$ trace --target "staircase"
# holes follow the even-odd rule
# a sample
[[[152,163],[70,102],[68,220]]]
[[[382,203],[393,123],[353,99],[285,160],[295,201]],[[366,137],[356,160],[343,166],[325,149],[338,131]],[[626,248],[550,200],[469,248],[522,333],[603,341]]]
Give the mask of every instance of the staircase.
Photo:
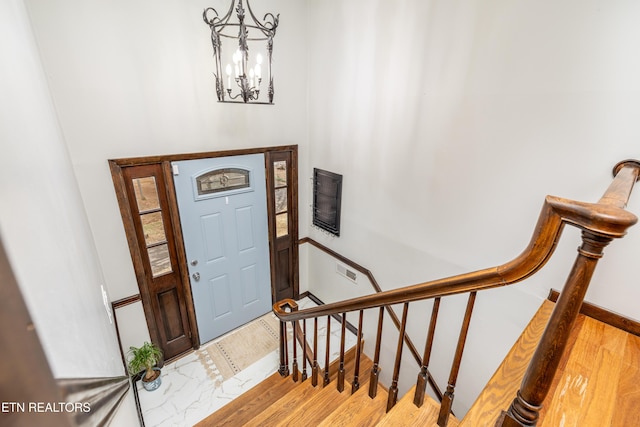
[[[312,386],[310,378],[304,381],[294,382],[291,376],[284,377],[276,373],[195,426],[200,427],[227,427],[304,426],[312,427],[319,426],[394,426],[415,425],[434,426],[438,416],[439,404],[427,396],[424,406],[417,408],[413,403],[412,393],[408,393],[404,398],[400,399],[391,412],[385,413],[386,404],[388,395],[386,389],[378,385],[375,399],[370,398],[368,393],[369,385],[368,381],[373,361],[363,354],[360,359],[360,370],[363,374],[359,389],[352,393],[351,381],[347,380],[343,391],[339,392],[336,387],[338,363],[334,362],[330,368],[330,382],[324,387],[320,381],[316,387]],[[356,352],[353,348],[345,353],[345,378],[353,378]],[[451,416],[448,426],[458,427],[458,420]]]
[[[540,414],[539,427],[624,427],[640,425],[640,339],[637,329],[631,333],[580,313],[572,330],[568,346]],[[418,408],[413,402],[414,388],[401,398],[389,412],[385,411],[388,394],[385,388],[378,385],[375,399],[371,399],[367,392],[372,360],[362,354],[360,364],[362,382],[359,389],[352,395],[349,380],[341,394],[336,388],[337,362],[330,365],[330,383],[323,387],[321,382],[314,388],[309,380],[294,382],[291,376],[284,377],[276,373],[197,425],[197,427],[230,426],[346,426],[419,426],[436,427],[441,405],[427,395],[422,407]],[[509,406],[519,386],[555,306],[553,302],[545,300],[463,419],[450,416],[447,425],[454,427],[494,427],[502,411]],[[356,352],[353,348],[345,353],[345,378],[353,378]]]
[[[280,320],[280,372],[199,425],[267,426],[274,425],[326,426],[423,425],[479,427],[640,426],[639,361],[640,331],[632,338],[580,318],[584,299],[597,263],[609,243],[624,236],[639,218],[624,209],[636,181],[640,180],[640,160],[625,160],[613,168],[614,180],[597,204],[546,196],[530,243],[519,256],[507,263],[486,269],[301,310],[293,300],[284,300],[274,304],[274,312]],[[477,400],[461,422],[451,414],[459,372],[477,292],[521,282],[539,271],[550,258],[566,225],[577,227],[582,231],[582,242],[570,273],[555,303],[543,304]],[[467,294],[467,303],[446,387],[443,393],[431,374],[429,367],[441,298]],[[418,365],[416,385],[405,397],[398,396],[398,382],[403,349],[413,345],[406,333],[407,315],[411,302],[432,299],[431,318],[426,332],[425,347],[422,357],[413,352]],[[391,316],[398,331],[395,359],[391,372],[391,382],[386,389],[378,383],[385,311],[402,304],[402,321]],[[330,335],[327,330],[324,366],[328,373],[324,378],[318,372],[323,362],[318,349],[318,320],[326,318],[328,330],[331,317],[342,319],[339,365],[329,365]],[[367,324],[370,336],[375,335],[373,360],[363,355],[364,311],[378,313],[376,325]],[[358,318],[356,349],[345,353],[345,327],[347,313]],[[345,387],[348,369],[352,369],[353,387]],[[427,384],[440,401],[436,404],[426,392]],[[298,343],[301,349],[302,375],[298,369]],[[306,365],[312,366],[312,380],[306,380]],[[620,415],[620,401],[627,413]],[[327,378],[338,372],[334,383]]]

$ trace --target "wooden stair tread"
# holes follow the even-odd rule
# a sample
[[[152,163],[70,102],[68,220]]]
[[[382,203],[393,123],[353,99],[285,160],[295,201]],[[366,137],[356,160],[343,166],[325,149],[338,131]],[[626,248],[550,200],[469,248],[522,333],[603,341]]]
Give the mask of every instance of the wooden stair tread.
[[[299,383],[290,391],[254,417],[243,424],[246,427],[252,427],[278,425],[282,425],[280,421],[293,411],[296,412],[296,408],[308,401],[312,399],[319,389],[312,386],[308,378],[306,381]]]
[[[373,365],[373,361],[366,355],[362,354],[360,362],[359,376],[358,381],[361,387],[366,384],[367,384],[370,378],[370,372]],[[349,388],[350,390],[355,370],[355,360],[354,360],[345,365],[345,389],[347,388],[347,384],[349,384]],[[326,386],[329,386],[333,383],[335,388],[335,385],[333,381]]]
[[[418,408],[413,402],[413,398],[415,393],[415,386],[405,394],[390,411],[383,416],[377,425],[379,427],[396,427],[401,425],[412,426],[437,427],[437,422],[440,409],[440,404],[433,399],[429,395],[425,395],[423,406]],[[457,427],[459,424],[459,420],[451,414],[447,426],[450,427]]]
[[[294,382],[291,375],[284,378],[275,373],[254,387],[197,424],[197,427],[248,425],[246,426],[287,425],[286,419],[291,419],[292,425],[300,425],[300,416],[308,416],[318,423],[350,395],[355,365],[355,346],[345,351],[344,363],[345,375],[345,389],[343,393],[339,393],[336,389],[339,360],[333,361],[330,366],[330,376],[331,382],[323,389],[323,380],[322,371],[319,371],[318,386],[314,388],[311,384],[311,375],[303,382]],[[367,386],[373,361],[363,354],[360,361],[360,371],[359,382],[361,388]],[[298,408],[307,408],[308,410],[300,412]],[[316,406],[319,401],[321,406]],[[310,409],[313,408],[313,415]]]
[[[372,400],[368,394],[368,387],[358,389],[358,391],[345,400],[326,417],[318,426],[321,427],[354,427],[375,426],[378,421],[384,416],[386,407],[387,393],[382,387],[378,387],[377,396]],[[310,425],[302,423],[301,425]]]
[[[208,417],[196,424],[196,427],[228,426],[233,427],[241,425],[254,417],[281,397],[297,386],[291,379],[291,377],[282,377],[276,372],[249,390],[241,396],[233,400]]]
[[[335,382],[331,382],[328,386],[318,390],[313,398],[303,403],[297,408],[282,419],[280,425],[285,426],[316,426],[330,414],[340,402],[347,398],[350,392],[350,386],[345,385],[345,390],[341,393],[335,388]],[[308,386],[311,387],[310,383]]]
[[[349,369],[355,365],[356,346],[353,346],[346,350],[345,349],[344,362],[344,367],[346,372],[349,372]],[[338,359],[332,361],[329,366],[329,373],[330,381],[333,382],[337,378],[337,374],[340,362],[338,357]],[[319,383],[322,383],[322,379],[324,375],[324,369],[320,368],[319,371]],[[363,353],[362,357],[366,357]],[[362,358],[361,361],[362,364]],[[320,361],[317,362],[320,363]]]
[[[355,368],[355,346],[345,352],[344,368],[345,372],[345,384],[347,383],[351,384]],[[361,353],[359,382],[362,384],[369,379],[370,370],[373,365],[372,360],[364,354]],[[339,365],[339,360],[335,360],[330,364],[329,371],[330,384],[332,384],[335,388],[335,381],[337,380]],[[318,386],[322,387],[323,384],[324,370],[319,369],[318,382]],[[311,380],[311,375],[309,372],[309,380]]]
[[[508,409],[518,390],[531,358],[543,333],[555,305],[552,301],[545,300],[516,342],[459,425],[465,427],[493,426],[502,411]]]
[[[296,410],[281,420],[281,425],[299,425],[314,426],[319,424],[323,420],[343,401],[350,395],[355,361],[353,358],[349,363],[345,363],[345,387],[341,394],[337,389],[337,384],[334,379],[326,386],[319,391],[312,399],[302,403]],[[362,355],[360,366],[360,374],[359,378],[360,388],[368,388],[368,384],[370,377],[370,372],[373,362],[366,355]]]

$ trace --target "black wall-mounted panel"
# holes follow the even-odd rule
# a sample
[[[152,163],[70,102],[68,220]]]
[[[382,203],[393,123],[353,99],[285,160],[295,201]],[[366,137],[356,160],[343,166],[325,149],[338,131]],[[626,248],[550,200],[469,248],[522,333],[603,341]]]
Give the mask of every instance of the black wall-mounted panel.
[[[313,183],[313,225],[339,237],[340,233],[341,191],[342,193],[342,175],[337,174],[320,169],[314,168]]]

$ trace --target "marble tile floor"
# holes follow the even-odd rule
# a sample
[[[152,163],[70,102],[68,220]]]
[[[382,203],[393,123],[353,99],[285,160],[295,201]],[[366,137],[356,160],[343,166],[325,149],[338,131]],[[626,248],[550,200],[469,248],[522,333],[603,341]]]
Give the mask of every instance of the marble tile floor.
[[[277,371],[279,364],[279,354],[277,350],[264,357],[226,381],[222,381],[222,377],[214,378],[207,373],[207,368],[215,370],[212,366],[205,367],[202,362],[204,350],[202,348],[166,365],[162,371],[162,386],[157,390],[147,393],[138,381],[140,402],[146,427],[155,427],[192,426],[251,388]],[[330,340],[331,348],[330,360],[336,360],[339,355],[340,323],[332,319]],[[318,342],[319,363],[323,364],[324,358],[324,345],[326,337],[326,322],[319,321]],[[308,297],[298,301],[299,309],[316,306]],[[356,341],[355,335],[348,332],[345,340],[346,348],[352,347]],[[312,322],[307,322],[308,334],[312,336]],[[302,351],[298,346],[298,359],[300,364]],[[289,352],[291,361],[291,351],[290,347]],[[312,339],[307,340],[312,344]],[[210,359],[205,363],[211,363]]]

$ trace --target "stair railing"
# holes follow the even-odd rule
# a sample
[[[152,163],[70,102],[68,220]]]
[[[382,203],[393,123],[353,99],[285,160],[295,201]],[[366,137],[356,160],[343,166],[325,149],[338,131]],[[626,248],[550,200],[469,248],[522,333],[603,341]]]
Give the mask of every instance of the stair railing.
[[[359,311],[361,320],[363,310],[378,308],[382,311],[385,307],[395,304],[404,304],[397,350],[387,406],[387,411],[394,407],[397,397],[397,383],[408,310],[410,302],[434,298],[434,303],[421,367],[417,382],[414,403],[419,404],[424,394],[425,377],[424,372],[428,367],[440,297],[468,293],[469,297],[444,399],[441,405],[438,426],[446,427],[454,394],[456,381],[477,292],[508,285],[524,280],[540,270],[552,255],[566,223],[582,230],[582,245],[578,250],[578,255],[515,398],[511,406],[498,417],[495,425],[501,427],[536,426],[542,403],[547,394],[568,339],[569,333],[579,311],[594,270],[605,246],[614,239],[624,237],[627,229],[637,222],[637,216],[624,210],[635,182],[640,178],[640,160],[624,160],[613,168],[614,180],[598,203],[587,203],[550,196],[546,197],[531,240],[523,252],[513,260],[502,265],[486,269],[302,310],[298,310],[294,300],[284,300],[274,304],[273,310],[282,323],[282,345],[280,373],[284,376],[288,371],[286,343],[287,321],[294,326],[296,322],[326,316],[339,315],[342,319],[340,362],[337,385],[339,392],[344,388],[344,349],[346,313]],[[383,315],[379,315],[374,365],[378,363]],[[372,370],[370,396],[374,398],[371,388],[377,385],[377,375]],[[358,337],[362,337],[362,322],[359,321]],[[354,375],[356,383],[359,373],[356,369]],[[297,361],[293,360],[293,367],[297,371]],[[296,358],[294,338],[294,359]]]
[[[372,272],[363,266],[340,254],[320,243],[308,237],[299,240],[299,245],[305,244],[309,244],[313,246],[344,264],[354,269],[364,275],[368,280],[371,286],[376,293],[383,292]],[[428,369],[410,337],[405,331],[404,338],[404,342],[410,352],[418,365],[424,369],[423,375],[426,382],[431,388],[437,399],[441,402],[443,398],[443,393]],[[386,312],[396,328],[399,332],[401,325],[397,315],[392,306],[386,306],[381,308],[381,317]],[[379,367],[377,362],[374,362],[373,369],[377,378]],[[382,324],[382,318],[378,321]],[[378,352],[378,361],[379,359],[379,350]]]

